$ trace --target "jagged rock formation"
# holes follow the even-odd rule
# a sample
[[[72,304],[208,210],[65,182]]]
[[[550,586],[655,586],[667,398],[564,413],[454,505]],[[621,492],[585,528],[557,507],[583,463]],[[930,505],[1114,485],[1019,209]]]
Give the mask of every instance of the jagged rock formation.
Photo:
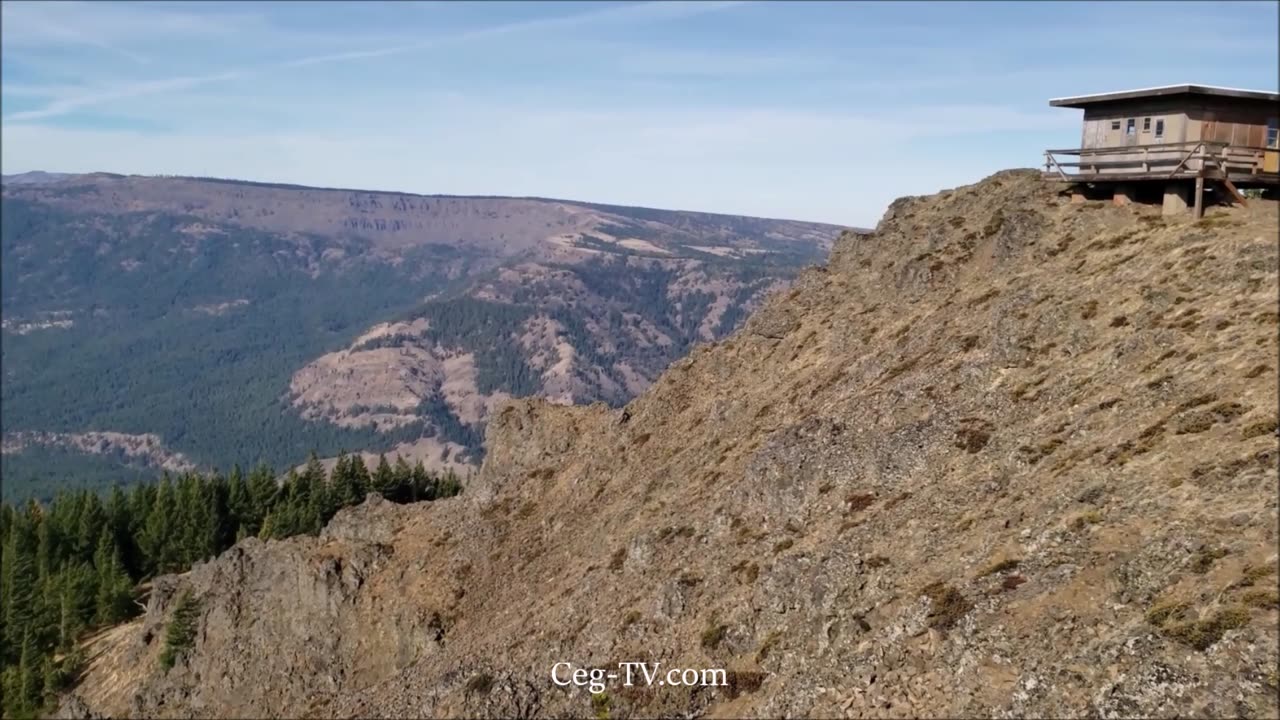
[[[517,400],[493,415],[484,470],[461,497],[417,507],[371,501],[339,515],[321,537],[246,543],[185,575],[157,579],[146,616],[93,643],[91,668],[65,707],[87,714],[151,716],[587,716],[840,716],[1275,716],[1277,712],[1276,498],[1277,204],[1217,210],[1202,222],[1162,219],[1154,208],[1067,204],[1033,172],[1013,171],[941,195],[896,201],[872,237],[842,239],[826,268],[809,271],[725,342],[697,350],[622,410]],[[550,668],[557,662],[612,668],[624,660],[731,671],[730,688],[609,687],[604,698],[550,684]],[[156,665],[162,627],[181,588],[192,588],[203,609],[194,651],[166,675]]]

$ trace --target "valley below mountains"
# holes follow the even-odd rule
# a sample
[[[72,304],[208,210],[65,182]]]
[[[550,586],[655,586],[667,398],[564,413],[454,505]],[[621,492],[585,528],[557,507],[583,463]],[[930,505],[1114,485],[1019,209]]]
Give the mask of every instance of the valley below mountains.
[[[784,288],[802,267],[823,260],[841,228],[823,224],[528,198],[429,196],[192,178],[32,173],[4,177],[1,255],[3,270],[3,467],[6,499],[51,496],[55,490],[154,477],[176,458],[203,469],[265,463],[281,471],[304,462],[310,453],[384,452],[467,473],[482,458],[484,427],[495,407],[513,397],[539,396],[562,404],[624,404],[695,345],[725,337],[771,292]],[[78,440],[105,435],[155,452],[123,453],[116,444]]]
[[[1277,202],[1211,210],[1203,220],[1159,217],[1159,208],[1071,202],[1034,171],[1005,171],[972,186],[894,202],[873,234],[843,233],[825,266],[805,270],[726,339],[698,346],[659,375],[668,347],[721,335],[735,325],[721,313],[646,315],[611,292],[659,272],[669,279],[631,290],[688,309],[699,291],[707,308],[776,284],[781,276],[643,249],[607,261],[631,269],[594,280],[599,260],[553,264],[567,244],[536,242],[538,268],[498,267],[461,297],[505,309],[469,325],[465,303],[423,317],[412,312],[320,352],[298,352],[281,365],[281,404],[345,430],[408,426],[415,398],[434,388],[461,424],[487,417],[484,465],[458,497],[397,506],[376,496],[339,512],[318,536],[243,540],[215,559],[153,581],[143,616],[99,634],[86,645],[87,669],[61,703],[60,717],[1275,717],[1277,713],[1277,280]],[[727,670],[726,687],[557,687],[549,674],[557,662],[615,670],[620,661]],[[574,288],[553,296],[616,309],[574,325],[528,277]],[[803,240],[717,241],[799,259],[822,245],[821,233]],[[189,650],[168,669],[159,660],[180,605],[191,628]],[[277,239],[268,256],[325,266],[305,241]],[[399,242],[388,237],[333,261],[359,263]],[[490,365],[496,347],[512,347],[528,371]],[[404,373],[371,383],[367,367],[389,363]],[[376,404],[336,382],[377,385]],[[456,257],[458,277],[481,259],[453,247]],[[691,241],[647,240],[674,255]],[[186,303],[228,302],[227,296],[185,294]],[[74,292],[52,277],[42,284],[49,294]],[[154,252],[197,263],[168,244]],[[98,302],[110,319],[120,306]]]

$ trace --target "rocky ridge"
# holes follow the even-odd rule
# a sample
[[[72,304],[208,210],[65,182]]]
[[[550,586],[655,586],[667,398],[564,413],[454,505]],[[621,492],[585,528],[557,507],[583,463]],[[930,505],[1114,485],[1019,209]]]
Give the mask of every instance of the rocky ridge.
[[[185,575],[156,579],[145,616],[90,643],[91,666],[63,712],[120,716],[584,716],[637,717],[1276,716],[1277,654],[1277,205],[1214,209],[1204,220],[1166,219],[1146,206],[1072,205],[1032,171],[1010,171],[953,191],[895,202],[871,237],[844,236],[826,267],[806,272],[727,341],[697,349],[624,408],[565,407],[530,399],[512,401],[490,419],[484,468],[458,499],[397,507],[374,498],[338,516],[319,538],[245,542]],[[622,661],[660,661],[667,667],[724,667],[731,673],[728,688],[610,687],[603,697],[549,683],[550,667],[559,661],[609,668]],[[166,674],[155,661],[177,593],[189,587],[202,604],[193,652]]]

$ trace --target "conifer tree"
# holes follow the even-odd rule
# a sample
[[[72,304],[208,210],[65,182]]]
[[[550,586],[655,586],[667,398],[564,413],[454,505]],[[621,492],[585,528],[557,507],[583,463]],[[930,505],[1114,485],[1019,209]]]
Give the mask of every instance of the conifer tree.
[[[462,489],[462,484],[460,479],[452,468],[448,468],[443,478],[438,479],[433,499],[440,499],[452,497],[458,495]]]
[[[395,479],[391,465],[387,460],[385,454],[380,454],[378,463],[370,481],[370,490],[377,493],[386,499],[394,499]]]
[[[106,521],[107,530],[111,535],[112,542],[118,550],[119,559],[128,574],[132,578],[140,575],[137,569],[136,560],[136,550],[132,544],[132,526],[128,498],[119,486],[114,486],[105,505]]]
[[[36,528],[36,552],[35,556],[36,576],[41,583],[45,582],[53,575],[58,554],[55,540],[53,523],[46,517]]]
[[[261,528],[262,521],[276,502],[279,492],[279,488],[270,469],[263,465],[258,465],[250,475],[247,482],[247,487],[249,502],[247,516],[241,520],[246,526],[246,531],[251,534],[257,534]]]
[[[197,623],[200,607],[189,589],[185,589],[179,598],[173,616],[166,629],[164,644],[160,658],[161,667],[167,670],[172,668],[176,663],[194,644]]]
[[[102,528],[105,524],[105,513],[98,495],[84,490],[80,495],[81,499],[81,510],[75,538],[74,552],[77,556],[83,558],[89,558],[94,551]]]
[[[59,588],[58,598],[59,622],[57,644],[61,647],[69,647],[86,627],[90,626],[96,615],[98,589],[97,584],[98,577],[92,566],[85,562],[77,562],[65,568],[59,575]]]
[[[402,455],[397,454],[393,470],[394,480],[394,487],[392,500],[396,502],[405,502],[409,500],[410,488],[412,481],[412,469]]]
[[[42,689],[40,695],[40,705],[47,705],[55,701],[62,684],[61,677],[57,667],[50,656],[44,655],[41,659],[41,667]]]
[[[145,569],[146,574],[156,574],[170,571],[178,567],[173,528],[177,507],[174,490],[167,473],[158,485],[153,505],[144,525],[139,540],[139,546],[146,558]]]
[[[17,677],[13,689],[13,698],[6,693],[5,704],[16,709],[15,716],[33,716],[39,706],[42,678],[38,675],[37,654],[31,633],[25,633],[21,647],[17,670]]]
[[[291,506],[297,506],[309,500],[310,491],[306,479],[295,470],[290,468],[281,486],[283,502]]]
[[[426,470],[421,460],[418,460],[412,470],[410,501],[429,500],[434,499],[434,488],[431,479]]]
[[[361,497],[361,489],[357,480],[356,463],[363,469],[363,464],[359,462],[358,456],[348,457],[341,454],[330,478],[330,488],[329,507],[332,511],[326,520],[333,515],[337,510],[357,503]]]
[[[270,512],[266,515],[262,522],[258,532],[258,537],[262,539],[273,539],[281,536],[277,534],[277,526],[281,524],[278,509]]]
[[[231,546],[235,541],[236,526],[229,510],[228,487],[226,479],[216,473],[207,481],[207,501],[210,506],[212,517],[212,534],[208,541],[208,555],[213,556],[219,554],[222,550]]]
[[[343,493],[342,487],[342,478],[346,470],[346,459],[345,452],[340,452],[328,474],[324,489],[320,495],[319,502],[320,516],[322,524],[328,522],[340,507],[340,498]]]
[[[227,480],[227,503],[229,512],[233,519],[233,523],[237,528],[242,524],[249,514],[249,507],[250,501],[247,488],[238,465],[233,468]]]
[[[305,517],[306,532],[313,535],[318,534],[327,520],[325,515],[328,504],[329,491],[327,479],[323,467],[313,451],[302,473],[310,489],[310,494],[304,511]]]
[[[351,476],[351,480],[355,493],[355,501],[346,504],[352,505],[361,503],[369,491],[370,483],[370,475],[361,455],[357,453],[350,458],[349,465],[349,471]]]
[[[12,653],[16,653],[27,640],[35,617],[35,596],[38,579],[35,562],[35,531],[28,518],[19,516],[12,525],[4,559],[4,567],[8,589],[7,601],[3,609],[7,642],[5,646]]]
[[[98,590],[95,606],[97,623],[112,624],[127,618],[131,610],[132,583],[125,570],[117,547],[109,529],[104,529],[95,554],[95,566],[98,573]]]
[[[130,493],[128,500],[129,507],[130,537],[129,546],[133,554],[128,560],[132,577],[139,579],[148,575],[153,570],[149,550],[145,547],[143,538],[158,492],[158,484],[137,484]]]
[[[177,517],[174,527],[174,539],[177,545],[176,552],[179,562],[183,567],[198,559],[198,551],[200,528],[199,516],[200,500],[194,473],[185,473],[179,476],[175,486]]]

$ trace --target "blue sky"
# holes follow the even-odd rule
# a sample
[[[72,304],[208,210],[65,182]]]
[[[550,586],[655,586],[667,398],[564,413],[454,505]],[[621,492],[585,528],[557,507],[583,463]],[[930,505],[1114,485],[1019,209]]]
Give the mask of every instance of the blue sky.
[[[1043,149],[1077,144],[1079,111],[1048,108],[1049,97],[1186,82],[1276,89],[1278,3],[850,2],[531,3],[17,2],[6,0],[1,8],[0,123],[3,173],[43,170],[199,175],[429,193],[528,195],[873,225],[891,200],[972,182],[1000,168],[1038,166]]]

